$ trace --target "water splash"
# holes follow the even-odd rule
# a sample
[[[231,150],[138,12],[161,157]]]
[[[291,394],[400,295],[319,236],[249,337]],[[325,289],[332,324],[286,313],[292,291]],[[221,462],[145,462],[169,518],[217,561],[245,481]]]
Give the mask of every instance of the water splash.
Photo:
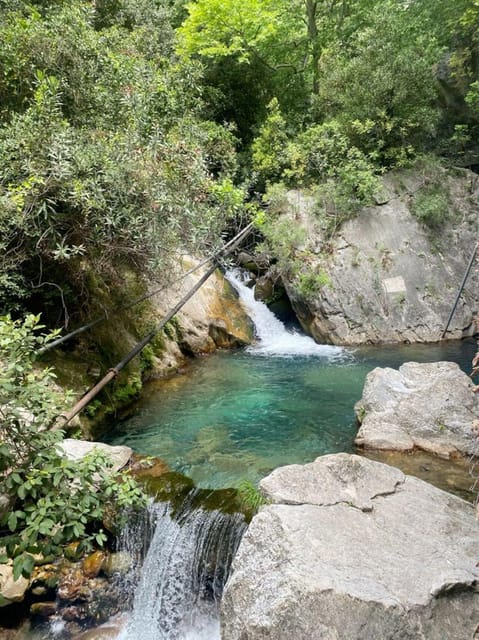
[[[186,501],[180,512],[173,513],[171,505],[165,503],[153,504],[150,508],[151,519],[156,525],[149,549],[144,560],[139,583],[136,589],[132,614],[118,640],[220,640],[218,606],[231,564],[246,526],[243,516],[239,514],[225,514],[219,511],[192,510]]]
[[[345,351],[340,347],[317,344],[312,338],[293,330],[287,330],[285,326],[270,310],[263,302],[254,298],[254,290],[245,285],[242,272],[237,269],[227,271],[226,277],[238,292],[239,296],[255,325],[257,337],[257,343],[247,348],[250,353],[266,356],[316,356],[334,359],[344,356]]]

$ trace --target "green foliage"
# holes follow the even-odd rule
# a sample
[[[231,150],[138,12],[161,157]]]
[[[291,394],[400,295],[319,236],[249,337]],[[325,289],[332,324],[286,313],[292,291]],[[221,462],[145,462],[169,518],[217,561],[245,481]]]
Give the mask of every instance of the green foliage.
[[[298,283],[296,288],[301,297],[307,300],[315,297],[321,290],[324,286],[331,286],[331,280],[326,271],[322,270],[318,272],[312,272],[300,273],[298,277]]]
[[[267,503],[267,501],[256,486],[251,482],[247,480],[242,480],[238,486],[238,498],[245,508],[250,509],[255,512],[263,505]]]
[[[220,242],[220,235],[232,216],[242,213],[241,191],[234,194],[233,202],[224,209],[226,185],[236,172],[235,138],[227,127],[211,122],[201,122],[200,67],[195,62],[179,64],[173,55],[169,3],[132,2],[127,0],[92,5],[78,0],[34,7],[19,1],[14,8],[0,8],[0,37],[5,45],[0,53],[0,159],[0,297],[4,311],[23,306],[54,310],[60,306],[77,308],[89,299],[88,265],[94,265],[98,276],[111,283],[123,263],[142,271],[163,269],[170,272],[178,246],[194,252]]]
[[[187,4],[188,16],[178,32],[179,39],[178,50],[183,59],[191,60],[198,58],[206,65],[206,76],[209,85],[208,98],[209,107],[217,119],[234,122],[243,141],[248,143],[261,126],[267,113],[266,106],[274,96],[278,96],[289,117],[303,119],[301,110],[308,99],[307,90],[309,65],[305,71],[305,62],[309,57],[309,48],[306,36],[302,2],[282,0],[195,0]]]
[[[343,221],[353,216],[360,207],[371,203],[380,186],[376,167],[365,154],[353,145],[338,122],[331,121],[321,125],[316,125],[304,130],[289,147],[289,167],[284,170],[284,176],[294,184],[314,185],[318,204],[318,215],[323,219],[325,227],[330,232]]]
[[[0,375],[0,475],[2,490],[9,502],[9,510],[0,514],[0,548],[5,549],[0,561],[12,559],[15,580],[21,575],[28,577],[32,572],[37,554],[47,557],[61,554],[63,547],[73,541],[80,541],[82,551],[88,551],[94,546],[103,546],[107,538],[101,523],[107,513],[110,520],[115,516],[117,520],[126,509],[143,506],[145,498],[133,479],[127,476],[109,473],[108,468],[112,464],[100,453],[95,453],[78,462],[73,462],[60,455],[59,448],[63,435],[61,431],[51,429],[70,395],[61,394],[53,387],[54,375],[50,369],[35,367],[35,351],[54,338],[56,334],[41,335],[36,332],[42,328],[37,317],[30,315],[23,321],[13,321],[8,317],[0,317],[0,360],[2,364]]]
[[[432,70],[433,64],[439,59],[440,49],[435,38],[416,15],[401,3],[385,1],[379,7],[371,10],[369,23],[356,31],[347,46],[339,42],[321,59],[322,81],[316,103],[316,113],[323,118],[334,117],[347,133],[353,144],[377,162],[390,166],[401,164],[414,152],[414,148],[427,144],[435,134],[438,117],[436,102],[436,88]]]
[[[268,214],[257,218],[257,224],[264,238],[263,244],[258,246],[258,251],[270,253],[277,259],[280,270],[288,272],[296,263],[306,239],[306,232],[301,226],[293,224],[289,218],[281,215],[283,207],[289,207],[283,186],[275,185],[266,192],[265,201],[270,203]]]
[[[129,403],[136,398],[137,399],[142,388],[142,383],[140,375],[130,375],[126,381],[116,385],[115,386],[113,394],[114,400],[121,406]]]
[[[419,221],[431,229],[436,230],[442,226],[449,217],[449,212],[450,204],[448,191],[446,187],[440,183],[424,185],[415,195],[411,204],[411,211]]]
[[[283,3],[272,0],[228,0],[197,0],[186,5],[189,15],[179,30],[180,42],[179,49],[182,54],[198,53],[206,57],[224,57],[237,56],[241,62],[249,62],[253,56],[261,56],[278,38],[280,33],[285,27]]]
[[[279,179],[285,166],[285,155],[288,138],[286,132],[286,123],[281,113],[278,100],[274,97],[267,107],[268,111],[268,115],[252,145],[252,165],[253,171],[257,172],[260,184],[264,185],[269,181],[273,181]]]

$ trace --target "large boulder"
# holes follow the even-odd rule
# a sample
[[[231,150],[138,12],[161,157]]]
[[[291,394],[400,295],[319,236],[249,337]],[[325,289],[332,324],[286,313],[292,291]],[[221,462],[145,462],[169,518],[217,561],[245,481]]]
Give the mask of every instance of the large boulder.
[[[471,455],[478,450],[479,398],[469,377],[453,362],[424,363],[407,362],[397,370],[389,368],[377,368],[370,372],[366,379],[362,399],[356,404],[355,411],[361,426],[356,437],[356,444],[370,449],[408,451],[418,448],[447,458],[459,455]]]
[[[431,230],[419,221],[412,213],[415,196],[427,187],[427,178],[418,172],[391,174],[384,178],[384,193],[380,203],[364,209],[356,216],[342,225],[332,239],[326,240],[318,220],[316,199],[303,192],[291,192],[283,216],[290,217],[295,227],[304,230],[305,244],[297,249],[301,262],[301,273],[311,277],[311,283],[317,275],[319,283],[306,291],[294,269],[285,270],[283,280],[294,309],[304,329],[319,342],[349,345],[390,342],[433,342],[440,339],[479,231],[478,199],[479,183],[475,174],[465,171],[459,175],[445,174],[436,178],[448,189],[449,201],[443,225]],[[447,335],[450,339],[473,334],[477,328],[474,321],[479,305],[479,270],[472,270]]]
[[[217,348],[241,347],[252,342],[254,333],[253,324],[242,306],[234,289],[219,270],[216,270],[179,312],[176,317],[176,335],[169,336],[179,347],[184,354],[193,355],[212,352]],[[153,297],[153,301],[159,316],[165,315],[198,281],[204,274],[210,264],[190,274],[169,290]],[[182,262],[181,271],[185,272],[194,267],[197,261],[185,255]],[[182,356],[175,354],[178,360]]]
[[[471,505],[420,480],[403,474],[398,469],[349,454],[323,456],[304,466],[294,465],[277,469],[260,484],[272,504],[263,507],[253,519],[240,545],[222,600],[222,636],[223,640],[399,640],[471,640],[478,629],[479,619],[478,566],[479,528]]]
[[[99,452],[104,454],[111,460],[111,465],[108,469],[109,472],[113,473],[118,471],[127,465],[133,456],[133,451],[130,447],[124,446],[113,446],[98,442],[92,442],[76,439],[65,439],[57,445],[59,452],[72,461],[78,461],[82,459],[86,456],[94,452]]]
[[[7,564],[0,565],[0,608],[9,604],[22,601],[29,586],[30,582],[25,578],[21,576],[15,580],[13,574],[13,567]]]

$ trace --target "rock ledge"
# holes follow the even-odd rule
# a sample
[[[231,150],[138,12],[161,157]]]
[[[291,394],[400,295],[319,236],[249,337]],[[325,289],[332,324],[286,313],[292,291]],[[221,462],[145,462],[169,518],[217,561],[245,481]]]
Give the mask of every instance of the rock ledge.
[[[462,455],[471,455],[477,451],[478,442],[476,429],[479,419],[479,399],[470,378],[453,362],[421,363],[407,362],[397,370],[386,368],[376,368],[367,375],[362,398],[354,408],[361,425],[356,438],[356,444],[370,449],[408,451],[418,448],[446,458]]]
[[[478,629],[479,617],[478,568],[479,528],[471,505],[420,480],[403,474],[397,469],[353,455],[338,454],[321,457],[309,465],[279,468],[260,484],[272,502],[255,516],[241,543],[222,601],[222,640],[334,640],[369,640],[376,638],[383,640],[471,640]]]

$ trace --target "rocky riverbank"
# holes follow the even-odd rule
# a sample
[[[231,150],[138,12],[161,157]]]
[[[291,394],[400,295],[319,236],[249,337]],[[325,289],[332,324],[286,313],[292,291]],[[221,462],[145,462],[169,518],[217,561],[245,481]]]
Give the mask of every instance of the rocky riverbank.
[[[314,463],[279,468],[261,482],[261,489],[270,501],[253,520],[240,546],[222,601],[222,639],[227,640],[259,640],[267,637],[273,640],[323,640],[331,638],[399,640],[444,640],[464,640],[473,638],[478,631],[479,609],[477,554],[479,543],[479,528],[471,505],[420,480],[405,475],[395,468],[348,454],[337,454],[318,458]]]
[[[236,292],[218,268],[177,314],[127,367],[104,392],[93,401],[80,416],[81,427],[85,436],[94,439],[101,437],[105,425],[112,416],[138,398],[144,382],[150,379],[175,375],[190,358],[204,355],[223,348],[237,348],[252,342],[254,330],[251,321],[239,301]],[[68,350],[56,350],[45,357],[45,364],[55,367],[60,386],[72,389],[78,399],[129,352],[203,276],[207,267],[203,267],[168,288],[164,288],[134,309],[119,311],[87,333],[72,341]],[[130,276],[136,283],[127,294],[132,298],[145,293],[145,284],[138,274]],[[186,272],[199,261],[186,256],[178,267],[178,274]],[[148,282],[150,292],[158,290],[158,283]],[[113,304],[107,298],[105,304]]]
[[[404,452],[421,449],[446,458],[477,455],[479,430],[479,397],[476,389],[470,378],[454,363],[448,362],[424,363],[407,362],[397,370],[386,368],[376,368],[367,375],[362,398],[355,406],[356,415],[361,426],[355,440],[357,445],[368,449],[400,451]]]

